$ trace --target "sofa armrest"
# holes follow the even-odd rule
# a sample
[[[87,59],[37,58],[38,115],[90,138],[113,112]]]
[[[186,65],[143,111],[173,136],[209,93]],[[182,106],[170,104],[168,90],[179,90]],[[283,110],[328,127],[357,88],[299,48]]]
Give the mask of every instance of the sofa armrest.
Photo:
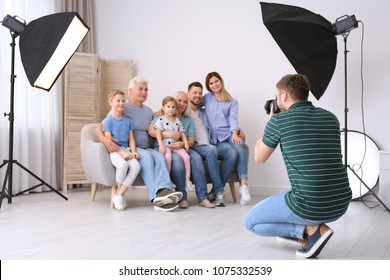
[[[80,149],[83,168],[86,176],[89,181],[93,183],[98,183],[103,185],[110,186],[115,185],[115,169],[111,162],[108,152],[105,147],[102,143],[98,142],[96,135],[96,130],[97,124],[88,124],[82,128],[81,135]]]

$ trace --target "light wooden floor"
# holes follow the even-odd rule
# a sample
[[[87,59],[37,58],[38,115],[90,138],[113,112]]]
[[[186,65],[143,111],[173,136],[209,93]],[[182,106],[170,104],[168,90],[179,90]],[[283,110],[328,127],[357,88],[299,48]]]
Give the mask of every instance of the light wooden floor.
[[[300,259],[295,255],[295,248],[278,242],[275,238],[259,237],[246,230],[243,224],[244,216],[253,205],[265,197],[253,197],[252,204],[245,206],[232,203],[231,197],[227,195],[228,206],[224,208],[207,209],[197,206],[194,193],[190,194],[190,209],[166,213],[153,210],[153,206],[146,200],[146,189],[133,189],[126,193],[128,208],[121,212],[109,208],[110,189],[106,188],[99,191],[95,202],[91,202],[89,187],[68,191],[68,202],[52,192],[29,194],[13,198],[12,205],[4,199],[0,214],[0,260],[65,260],[126,260],[151,260],[155,259],[178,260],[282,260]],[[386,212],[381,206],[370,209],[359,201],[353,201],[345,216],[336,222],[329,224],[336,232],[318,258],[324,260],[390,260],[390,213]],[[367,203],[373,205],[378,203],[371,201]]]

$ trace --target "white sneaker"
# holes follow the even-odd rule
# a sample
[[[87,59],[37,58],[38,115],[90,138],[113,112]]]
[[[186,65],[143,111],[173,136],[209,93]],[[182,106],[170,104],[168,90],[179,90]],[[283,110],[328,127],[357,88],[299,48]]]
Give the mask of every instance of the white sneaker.
[[[126,207],[126,202],[125,198],[121,195],[115,195],[112,199],[113,205],[114,203],[114,208],[121,211],[125,209]]]
[[[250,192],[249,194],[249,189],[247,185],[243,185],[239,187],[239,191],[241,195],[240,204],[244,205],[249,203],[251,199]]]
[[[190,192],[194,192],[194,188],[191,181],[189,180],[187,180],[186,183],[186,191]]]

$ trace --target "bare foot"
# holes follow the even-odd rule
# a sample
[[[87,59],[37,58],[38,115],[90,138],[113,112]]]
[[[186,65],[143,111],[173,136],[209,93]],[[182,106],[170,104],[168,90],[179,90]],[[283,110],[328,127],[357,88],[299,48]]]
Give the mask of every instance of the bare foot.
[[[202,200],[200,203],[199,201],[199,206],[209,208],[215,208],[215,205],[208,200],[209,199],[206,199]]]

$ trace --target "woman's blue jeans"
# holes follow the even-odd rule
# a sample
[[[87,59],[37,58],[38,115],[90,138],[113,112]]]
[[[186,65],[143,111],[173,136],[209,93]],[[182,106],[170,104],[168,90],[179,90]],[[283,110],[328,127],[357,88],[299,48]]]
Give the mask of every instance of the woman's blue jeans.
[[[236,150],[232,149],[231,145],[227,142],[220,142],[215,145],[217,149],[218,159],[222,161],[220,169],[220,174],[223,186],[227,183],[228,179],[232,172],[236,164],[237,158],[238,158],[238,154]]]
[[[240,180],[243,179],[247,179],[248,177],[248,156],[247,152],[245,148],[245,143],[243,140],[242,144],[235,144],[232,142],[232,138],[231,135],[228,139],[228,141],[233,148],[237,151],[238,155],[236,165],[238,175]]]

